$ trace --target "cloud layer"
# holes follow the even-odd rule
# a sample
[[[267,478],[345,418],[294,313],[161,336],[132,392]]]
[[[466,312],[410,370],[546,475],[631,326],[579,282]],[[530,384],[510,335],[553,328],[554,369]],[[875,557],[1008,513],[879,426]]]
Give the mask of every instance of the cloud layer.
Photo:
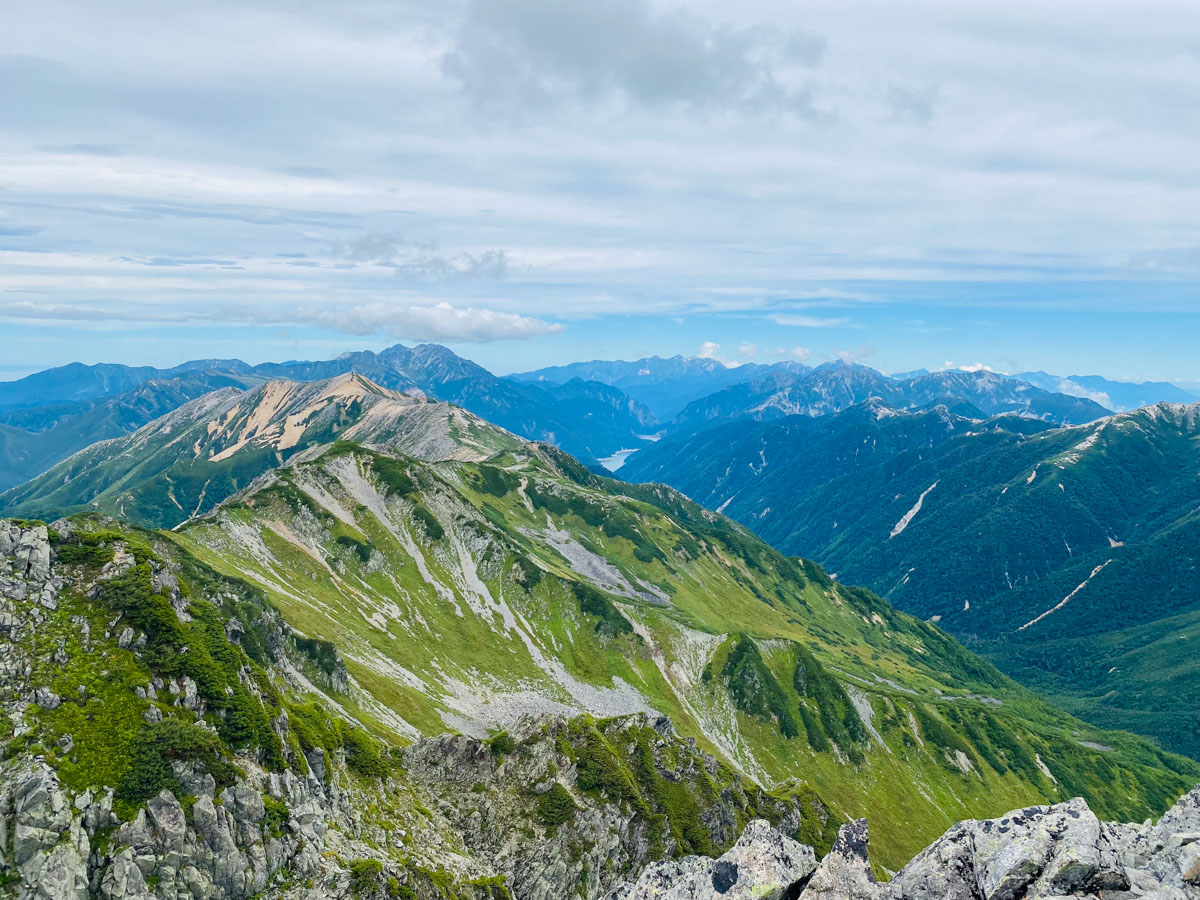
[[[545,117],[566,103],[600,108],[610,105],[680,110],[691,113],[752,111],[808,117],[815,115],[805,72],[818,63],[825,50],[825,40],[799,28],[783,28],[770,24],[717,24],[686,8],[657,9],[647,0],[611,0],[605,3],[564,3],[552,0],[471,0],[441,64],[446,75],[458,82],[480,112],[522,119]]]
[[[1111,317],[1106,346],[1123,353],[1147,316],[1173,316],[1172,337],[1197,309],[1200,120],[1191,109],[1200,86],[1200,7],[1182,0],[1163,0],[1150,15],[1123,2],[1001,3],[739,0],[620,0],[596,5],[549,0],[349,1],[335,5],[264,0],[165,5],[144,0],[9,0],[0,16],[0,340],[39,359],[44,350],[15,338],[17,327],[173,326],[182,322],[303,328],[362,337],[483,341],[533,337],[579,355],[596,355],[571,335],[612,333],[611,354],[693,349],[712,336],[784,357],[809,344],[814,357],[921,354],[908,368],[948,357],[997,360],[998,344],[1045,340],[1044,351],[1093,352],[1098,337],[1057,316]],[[1024,368],[1048,368],[1054,359],[1029,358]]]

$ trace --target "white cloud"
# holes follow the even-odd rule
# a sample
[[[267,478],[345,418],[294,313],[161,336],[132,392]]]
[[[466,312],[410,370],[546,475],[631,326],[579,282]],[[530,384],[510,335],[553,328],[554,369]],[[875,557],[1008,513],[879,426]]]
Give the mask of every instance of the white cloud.
[[[721,360],[720,354],[721,345],[713,341],[705,341],[697,351],[696,356],[703,359],[712,359]]]
[[[1091,400],[1109,409],[1115,408],[1111,397],[1107,392],[1090,390],[1083,386],[1069,379],[1061,379],[1056,388],[1056,392],[1072,396]]]
[[[805,315],[781,314],[770,317],[777,325],[810,328],[826,328],[847,326],[850,322],[849,318],[839,317],[820,317]]]
[[[743,341],[739,346],[738,352],[740,356],[744,356],[750,358],[754,358],[757,354],[759,349],[757,345],[751,342]]]
[[[807,362],[811,358],[812,354],[811,350],[802,346],[795,346],[790,348],[786,347],[778,347],[765,351],[765,355],[774,358],[788,358],[801,363]]]
[[[504,250],[488,250],[476,253],[465,251],[451,254],[443,253],[433,241],[409,241],[397,234],[382,232],[368,232],[352,240],[336,239],[329,245],[328,251],[333,257],[355,263],[379,265],[392,269],[398,277],[415,281],[433,281],[467,279],[499,279],[505,277],[509,268],[509,258]]]
[[[33,322],[60,322],[85,324],[93,327],[114,324],[181,324],[189,322],[244,323],[258,325],[318,325],[344,334],[361,335],[385,334],[398,340],[482,342],[530,338],[563,331],[564,325],[535,317],[469,306],[458,307],[446,302],[380,301],[356,304],[293,305],[269,307],[231,303],[208,306],[186,306],[174,303],[124,303],[119,301],[55,303],[40,299],[0,300],[0,318]]]
[[[986,364],[979,362],[964,364],[958,364],[952,361],[945,361],[942,366],[934,370],[937,371],[951,371],[978,372],[982,371],[1000,374],[1006,374]]]
[[[468,0],[465,14],[441,63],[445,74],[459,83],[478,111],[490,117],[498,114],[520,119],[541,118],[567,104],[605,109],[614,105],[717,113],[789,115],[811,118],[816,114],[805,70],[818,63],[826,48],[824,39],[798,27],[785,28],[771,22],[715,23],[683,5],[661,10],[647,0],[610,0],[601,4],[565,2],[558,0]]]
[[[407,340],[481,342],[509,339],[524,339],[562,331],[563,325],[531,317],[470,307],[458,308],[446,302],[427,305],[376,302],[336,310],[308,308],[298,311],[298,319],[322,325],[344,333],[367,335],[383,332],[393,338]]]
[[[933,119],[940,86],[936,84],[921,86],[908,86],[893,83],[888,85],[887,98],[892,110],[893,119],[902,121],[906,120],[924,124],[929,122]]]

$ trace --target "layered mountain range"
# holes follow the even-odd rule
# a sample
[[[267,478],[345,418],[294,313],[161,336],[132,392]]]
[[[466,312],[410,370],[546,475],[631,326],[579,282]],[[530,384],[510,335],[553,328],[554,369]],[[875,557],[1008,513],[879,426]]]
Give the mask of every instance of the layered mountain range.
[[[896,409],[921,409],[943,404],[968,415],[987,416],[1011,412],[1050,422],[1073,424],[1089,422],[1108,414],[1108,410],[1089,399],[1047,392],[1027,383],[985,371],[946,371],[893,380],[863,365],[833,362],[804,373],[776,372],[765,378],[742,382],[687,405],[676,417],[672,429],[677,432],[693,432],[711,424],[737,419],[769,420],[790,415],[819,416],[835,412],[876,397]]]
[[[331,803],[271,774],[309,778],[316,747],[369,772],[395,758],[407,773],[443,760],[412,749],[450,729],[505,756],[551,729],[552,752],[526,783],[544,786],[519,802],[567,857],[549,883],[581,878],[586,897],[610,888],[623,873],[574,845],[608,846],[622,816],[641,816],[623,865],[635,867],[658,855],[716,850],[734,839],[739,818],[761,809],[828,843],[838,821],[871,812],[879,865],[895,868],[959,817],[1082,795],[1107,816],[1127,818],[1156,814],[1200,777],[1200,766],[1132,735],[1101,730],[1059,712],[927,623],[898,611],[870,592],[834,581],[816,564],[780,554],[742,527],[663,486],[638,486],[599,476],[556,448],[521,440],[458,407],[401,394],[353,374],[318,382],[270,381],[244,392],[222,388],[124,437],[82,451],[14,495],[27,519],[90,510],[45,527],[18,522],[8,526],[8,600],[10,757],[30,771],[38,755],[72,791],[114,792],[110,816],[129,825],[108,858],[130,884],[122,839],[136,860],[144,820],[175,816],[161,789],[197,798],[238,782],[220,760],[247,759],[249,781],[289,806]],[[410,823],[428,866],[432,846],[462,846],[463,836],[424,846],[428,830],[446,825],[435,815],[425,827]],[[559,832],[589,801],[609,824]],[[142,876],[178,886],[183,868],[148,862]],[[489,781],[474,762],[456,777],[492,800]],[[710,811],[734,782],[747,798],[736,813]],[[631,733],[606,719],[631,716],[670,723]],[[547,845],[521,840],[508,873]],[[218,738],[157,730],[178,719]],[[355,806],[361,825],[391,817]],[[212,885],[229,873],[194,863]],[[690,747],[714,760],[700,764],[675,747]],[[562,896],[528,884],[521,896]]]
[[[166,412],[221,386],[252,387],[274,379],[315,381],[356,372],[387,389],[454,403],[527,439],[549,441],[587,460],[602,458],[622,448],[639,446],[641,435],[653,430],[654,418],[643,406],[607,384],[579,382],[541,386],[503,379],[435,344],[410,348],[398,344],[379,353],[363,351],[320,362],[297,361],[251,365],[238,360],[198,360],[169,369],[112,365],[84,366],[75,364],[32,375],[15,382],[0,383],[0,490],[26,481],[60,460],[95,441],[125,435]]]
[[[563,384],[576,379],[603,383],[618,388],[648,408],[659,422],[669,422],[691,402],[736,384],[770,377],[774,375],[803,374],[810,371],[809,367],[797,362],[785,362],[768,365],[754,364],[730,367],[715,359],[678,356],[664,359],[656,356],[633,361],[592,361],[545,368],[512,376],[515,380],[545,384]]]
[[[755,426],[732,425],[658,445],[635,455],[621,474],[635,480],[663,481],[743,522],[784,552],[815,557],[846,581],[865,584],[905,610],[932,619],[987,655],[1006,671],[1092,721],[1154,734],[1179,751],[1200,754],[1200,729],[1195,700],[1200,694],[1200,666],[1192,649],[1200,607],[1196,526],[1200,502],[1200,405],[1161,404],[1066,429],[1011,414],[984,420],[956,415],[944,407],[909,414],[874,400],[821,419],[797,416]]]
[[[736,418],[767,419],[798,413],[819,416],[879,396],[898,409],[919,409],[941,402],[962,415],[983,416],[1012,411],[1062,425],[1085,422],[1143,399],[1179,401],[1191,396],[1173,385],[1115,383],[1093,376],[1058,377],[1035,373],[1008,379],[985,372],[923,372],[889,378],[866,367],[833,362],[813,369],[795,362],[729,367],[713,359],[653,357],[635,361],[579,363],[501,378],[437,345],[397,346],[378,352],[348,353],[334,360],[247,364],[239,360],[205,359],[170,368],[72,364],[0,384],[0,490],[23,483],[89,443],[130,433],[155,418],[218,387],[250,388],[272,379],[313,381],[356,372],[389,389],[454,403],[523,438],[556,444],[594,467],[602,460],[615,469],[625,457],[664,434],[684,436]]]

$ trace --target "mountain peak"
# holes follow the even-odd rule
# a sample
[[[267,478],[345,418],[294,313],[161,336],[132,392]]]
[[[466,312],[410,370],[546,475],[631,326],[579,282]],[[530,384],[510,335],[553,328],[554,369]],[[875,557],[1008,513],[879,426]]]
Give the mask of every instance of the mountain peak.
[[[361,399],[368,396],[377,396],[395,400],[411,399],[403,393],[385,388],[365,376],[355,372],[349,372],[315,384],[322,388],[318,399]],[[289,380],[279,380],[288,384],[297,384]]]
[[[870,373],[874,375],[880,375],[877,371],[870,367],[860,363],[839,359],[824,362],[812,370],[821,373]]]
[[[1193,431],[1200,430],[1200,402],[1183,404],[1169,401],[1161,401],[1116,417],[1125,420],[1137,419],[1148,420],[1155,423],[1161,423],[1184,430]]]
[[[209,393],[155,420],[131,434],[87,447],[24,485],[0,495],[0,505],[11,508],[26,507],[39,513],[70,511],[85,507],[126,517],[142,524],[171,527],[209,510],[262,473],[311,448],[344,440],[389,449],[411,457],[434,461],[449,459],[481,460],[500,450],[519,448],[522,440],[450,403],[428,402],[382,387],[361,374],[347,373],[313,383],[274,379],[245,392],[230,387]]]

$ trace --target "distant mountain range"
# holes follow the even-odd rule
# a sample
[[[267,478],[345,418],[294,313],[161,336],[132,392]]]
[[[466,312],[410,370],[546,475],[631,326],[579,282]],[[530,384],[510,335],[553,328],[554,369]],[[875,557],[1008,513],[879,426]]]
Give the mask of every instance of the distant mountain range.
[[[792,415],[820,416],[878,397],[895,409],[920,409],[942,404],[966,415],[982,417],[1011,412],[1056,423],[1085,423],[1107,415],[1110,411],[1089,399],[1048,392],[1034,386],[985,371],[968,372],[956,370],[924,374],[897,381],[865,366],[833,361],[806,372],[773,372],[767,377],[737,384],[687,405],[671,424],[676,432],[693,432],[707,425],[742,418],[765,420]]]
[[[1160,402],[1190,403],[1200,400],[1200,382],[1134,382],[1113,380],[1096,375],[1078,375],[1064,376],[1035,371],[1005,376],[1034,385],[1046,391],[1090,399],[1115,412],[1123,412]],[[901,373],[892,373],[891,378],[901,380],[931,373],[927,368]]]
[[[1196,402],[1200,395],[1166,382],[1126,383],[1095,376],[1060,377],[1036,371],[1012,377],[984,370],[922,370],[888,376],[866,366],[835,361],[813,368],[794,362],[728,367],[712,359],[650,357],[634,361],[596,361],[545,368],[509,377],[515,381],[556,384],[575,377],[612,385],[639,401],[654,414],[666,434],[690,434],[719,423],[745,418],[768,420],[789,415],[822,416],[877,397],[893,408],[913,410],[942,405],[964,417],[982,418],[1012,412],[1058,424],[1083,424],[1108,414],[1160,402]]]
[[[237,359],[196,359],[171,368],[70,364],[0,384],[0,491],[23,483],[90,443],[130,433],[160,415],[219,387],[251,388],[270,379],[321,380],[354,371],[383,387],[454,403],[522,437],[556,444],[596,468],[600,459],[613,466],[663,433],[685,435],[736,418],[766,419],[791,414],[822,415],[879,396],[895,408],[916,409],[941,403],[963,416],[983,417],[1011,410],[1057,423],[1077,423],[1148,401],[1195,399],[1187,391],[1167,383],[1126,384],[1088,375],[1063,378],[1034,372],[1012,379],[985,372],[919,372],[890,378],[866,367],[833,362],[813,369],[794,361],[731,367],[711,358],[651,357],[633,361],[597,361],[547,368],[502,378],[438,345],[394,346],[380,352],[347,353],[333,360],[249,364]]]
[[[1200,637],[1200,405],[1159,404],[1080,427],[1059,428],[1011,414],[980,421],[944,409],[901,412],[877,400],[822,418],[795,416],[753,426],[738,422],[635,453],[621,474],[632,480],[665,482],[747,524],[784,552],[817,558],[845,581],[866,584],[902,608],[940,623],[1016,677],[1093,722],[1154,734],[1174,749],[1200,756],[1200,724],[1194,699],[1200,695],[1200,658],[1193,645]]]
[[[546,368],[510,376],[513,381],[561,384],[576,378],[604,383],[620,389],[649,409],[658,422],[670,422],[687,404],[731,385],[780,373],[790,372],[798,374],[808,371],[808,367],[798,362],[783,362],[770,365],[752,364],[730,367],[715,359],[677,356],[669,358],[655,356],[633,361],[590,361]]]
[[[0,490],[22,483],[92,442],[127,434],[168,411],[219,387],[252,387],[270,379],[321,380],[353,372],[363,375],[382,387],[454,403],[521,437],[553,443],[589,462],[645,442],[638,436],[654,430],[655,418],[645,407],[609,385],[577,381],[540,386],[501,378],[437,345],[420,345],[412,349],[398,344],[381,352],[358,352],[319,362],[296,361],[250,365],[239,360],[197,360],[169,369],[112,365],[70,365],[37,373],[13,382],[0,383]]]
[[[313,381],[270,380],[246,391],[223,387],[118,438],[90,446],[0,500],[14,520],[0,525],[0,659],[11,660],[5,713],[28,730],[0,731],[3,757],[50,769],[80,792],[118,783],[121,816],[164,822],[163,786],[197,800],[199,828],[208,816],[201,775],[234,779],[233,758],[263,786],[310,783],[299,771],[336,773],[339,791],[359,791],[361,815],[428,834],[408,785],[427,784],[428,767],[398,748],[453,729],[428,759],[457,773],[445,814],[472,820],[461,799],[488,791],[460,752],[489,766],[540,761],[514,788],[523,800],[497,814],[518,823],[530,853],[512,875],[522,885],[539,856],[576,860],[592,839],[605,841],[587,865],[611,878],[612,832],[655,856],[708,846],[708,809],[731,791],[732,772],[802,804],[791,825],[830,843],[839,821],[869,812],[880,865],[897,866],[967,811],[987,814],[1077,795],[1124,818],[1151,816],[1200,776],[1200,766],[1132,735],[1099,729],[1057,711],[932,625],[899,611],[869,591],[832,581],[818,565],[781,554],[743,527],[665,487],[635,485],[598,475],[555,447],[529,443],[457,406],[385,388],[356,373]],[[366,832],[405,859],[414,845]],[[222,795],[229,810],[253,804],[244,791]],[[623,715],[655,726],[627,732],[612,719]],[[292,833],[280,800],[273,820],[279,834]],[[515,896],[560,897],[577,893],[565,888]],[[133,828],[120,829],[113,848],[135,841]],[[626,812],[593,814],[593,799]],[[287,792],[297,818],[312,809]],[[545,803],[530,786],[556,791]]]
[[[1041,371],[1021,373],[1012,377],[1049,391],[1088,398],[1115,412],[1123,412],[1161,402],[1192,403],[1200,399],[1200,394],[1168,382],[1149,382],[1137,383],[1114,381],[1095,375],[1074,375],[1066,377],[1051,375]]]

